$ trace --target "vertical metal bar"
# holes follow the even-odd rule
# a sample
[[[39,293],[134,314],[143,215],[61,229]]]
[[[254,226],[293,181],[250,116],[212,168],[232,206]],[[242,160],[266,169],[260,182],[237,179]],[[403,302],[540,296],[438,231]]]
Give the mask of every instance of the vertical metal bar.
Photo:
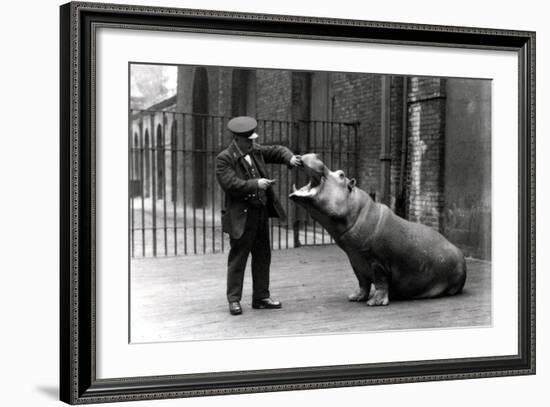
[[[133,136],[133,130],[130,126],[129,137],[130,157],[129,186],[128,184],[129,191],[130,217],[130,222],[131,228],[130,233],[131,245],[130,250],[132,259],[134,256],[134,251],[135,247],[134,242],[134,231],[135,227],[134,220],[134,201],[135,197],[133,189],[134,181],[136,178],[136,168],[135,168],[137,160],[135,156],[136,156],[136,147],[135,143],[137,142]]]
[[[163,209],[163,216],[164,238],[164,254],[167,255],[168,254],[167,235],[167,212],[166,181],[167,178],[166,173],[166,167],[167,169],[166,160],[166,152],[165,148],[166,144],[166,115],[163,111],[162,118],[162,148],[160,151],[162,154],[162,173],[163,183],[162,187]]]
[[[193,250],[194,254],[197,254],[197,246],[196,242],[197,238],[196,212],[196,198],[195,200],[196,187],[195,183],[198,178],[198,173],[194,178],[194,181],[192,185],[192,195],[191,193],[192,200],[193,218],[192,222],[193,234]],[[198,157],[197,149],[194,140],[192,140],[192,150],[191,148],[192,154],[192,171],[196,170],[195,169],[195,162]],[[196,115],[191,115],[192,125],[192,133],[197,132],[196,125],[197,121],[196,119]],[[192,134],[191,137],[194,137],[194,134]]]
[[[210,165],[211,179],[211,199],[212,203],[211,212],[211,218],[212,240],[212,252],[215,253],[216,252],[215,225],[215,193],[216,189],[215,172],[215,159],[216,151],[214,147],[215,145],[215,136],[216,134],[214,130],[215,123],[215,119],[213,116],[210,121],[210,136],[211,142],[210,151],[211,167]]]
[[[308,246],[308,225],[309,217],[308,214],[305,218],[304,223],[303,221],[304,227],[305,236],[304,239],[304,245]]]
[[[283,167],[279,165],[278,170],[279,174],[278,191],[278,195],[280,199],[282,196]],[[280,251],[281,247],[281,221],[279,218],[278,225],[278,248]],[[278,124],[279,140],[279,144],[282,145],[283,144],[282,135],[282,122],[279,121]],[[288,201],[288,196],[285,196],[285,200]]]
[[[157,255],[156,245],[157,243],[157,238],[156,231],[157,233],[156,218],[156,208],[157,188],[156,184],[157,178],[157,172],[156,163],[157,159],[156,152],[156,148],[155,148],[158,136],[155,131],[154,120],[154,114],[150,115],[151,130],[152,128],[151,147],[151,152],[152,160],[151,158],[152,170],[152,218],[153,248],[153,256]]]
[[[140,121],[140,133],[139,137],[140,147],[140,165],[141,187],[141,220],[142,242],[142,256],[145,257],[145,211],[144,202],[145,188],[144,165],[144,155],[143,132],[143,116],[141,116]]]
[[[347,138],[346,145],[346,173],[349,177],[350,165],[350,138],[350,130],[351,126],[347,126],[347,135],[346,140]]]
[[[285,231],[286,245],[285,247],[288,249],[289,231],[290,223],[289,199],[287,195],[286,204],[286,208],[287,218]],[[292,146],[290,138],[290,128],[291,124],[290,122],[286,122],[286,129],[287,141],[289,146]],[[287,173],[286,182],[286,191],[290,190],[291,175],[288,171]]]
[[[274,242],[274,228],[273,219],[275,218],[269,218],[270,234],[271,238],[270,239],[271,246],[273,250]],[[266,131],[268,127],[268,123],[271,123],[270,144],[273,145],[274,141],[274,125],[273,121],[268,121],[270,122],[266,122]]]
[[[354,169],[354,177],[358,177],[358,160],[357,156],[358,146],[358,135],[360,123],[358,121],[354,127],[354,146],[352,151],[353,151],[354,166],[353,171]]]
[[[223,135],[226,128],[226,118],[222,118],[221,123],[221,127],[219,135],[219,147],[220,149],[224,147],[224,144]],[[223,231],[223,227],[220,227],[221,248],[221,252],[223,253],[225,248],[224,245],[225,240],[224,238]],[[222,211],[224,208],[224,194],[220,187],[219,186],[220,200],[220,207]]]
[[[182,185],[183,215],[184,233],[184,254],[187,255],[188,253],[187,223],[187,182],[186,178],[187,174],[187,170],[186,170],[188,158],[187,149],[186,126],[186,121],[187,115],[182,113],[182,131],[183,135],[182,140],[182,176],[183,180]]]
[[[338,137],[338,169],[341,169],[342,165],[342,125],[340,122],[339,126]]]
[[[294,217],[291,225],[292,229],[292,233],[293,245],[295,248],[300,246],[300,240],[299,229],[300,225],[299,220],[299,209],[298,205],[293,205],[293,211]],[[289,141],[289,145],[294,147],[299,154],[304,154],[299,144],[299,122],[292,122],[290,125]],[[292,176],[292,182],[296,183],[298,180],[298,174],[294,173]]]
[[[201,158],[202,170],[201,178],[204,182],[203,183],[201,192],[202,208],[202,226],[203,248],[203,253],[206,253],[206,211],[207,199],[206,201],[207,193],[207,168],[206,164],[207,156],[207,116],[200,116],[202,135],[201,148],[202,150],[200,154]]]
[[[312,121],[307,125],[310,127],[309,132],[313,137],[315,148],[316,149],[317,149],[318,143],[317,122]],[[313,218],[312,220],[313,224],[313,243],[315,246],[316,242],[316,222]],[[325,159],[324,154],[323,154],[322,158]],[[324,144],[323,147],[324,149]]]
[[[334,123],[330,123],[330,167],[333,171],[334,170],[339,168],[334,168],[334,151],[336,147],[334,144]]]
[[[328,148],[327,143],[327,138],[326,129],[328,124],[329,123],[325,122],[323,124],[323,148],[326,149]],[[321,243],[324,244],[325,244],[325,232],[324,227],[321,226]],[[325,159],[327,158],[325,157],[329,155],[327,154],[322,158]]]
[[[172,113],[172,122],[171,133],[173,136],[171,145],[172,153],[171,155],[172,159],[171,167],[172,166],[171,174],[172,180],[172,192],[173,214],[173,222],[174,244],[174,255],[177,256],[178,252],[177,243],[178,245],[177,232],[177,191],[178,159],[178,136],[177,121],[177,117],[176,113]]]
[[[336,129],[340,128],[338,123],[332,123],[331,125],[330,140],[330,146],[331,150],[330,157],[330,168],[335,171],[335,151],[337,146],[334,139],[335,139],[335,134],[334,127],[336,124]],[[329,243],[333,243],[332,235],[331,237],[329,234]]]
[[[324,154],[323,157],[323,162],[326,162],[325,163],[329,161],[330,151],[330,147],[328,144],[328,126],[330,122],[329,122],[325,120],[321,122],[321,136],[323,147]]]

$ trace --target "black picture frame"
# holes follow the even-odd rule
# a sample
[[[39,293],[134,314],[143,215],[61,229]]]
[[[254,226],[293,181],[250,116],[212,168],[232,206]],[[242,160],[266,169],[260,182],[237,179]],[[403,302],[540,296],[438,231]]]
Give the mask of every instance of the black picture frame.
[[[106,4],[73,2],[60,6],[60,220],[60,399],[71,404],[77,404],[305,389],[533,374],[535,370],[535,32],[334,19]],[[167,30],[277,37],[333,40],[513,51],[519,56],[519,164],[518,168],[519,232],[518,294],[519,298],[519,351],[515,355],[436,360],[249,371],[108,379],[96,379],[95,304],[95,148],[94,123],[95,105],[94,92],[95,82],[93,37],[98,26],[116,26],[136,30]]]

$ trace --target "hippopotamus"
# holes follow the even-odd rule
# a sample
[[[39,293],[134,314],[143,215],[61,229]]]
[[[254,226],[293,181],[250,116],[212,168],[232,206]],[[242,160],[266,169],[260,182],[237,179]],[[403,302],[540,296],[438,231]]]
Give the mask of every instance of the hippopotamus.
[[[356,186],[356,179],[348,179],[342,170],[331,171],[315,154],[302,155],[302,169],[309,179],[308,184],[297,190],[295,184],[289,198],[301,206],[328,231],[336,243],[347,255],[359,283],[358,290],[348,296],[349,301],[365,301],[369,306],[388,305],[391,299],[422,299],[457,294],[461,292],[466,280],[466,265],[463,253],[438,232],[429,227],[419,223],[408,221],[398,216],[386,205],[376,202],[364,191]]]

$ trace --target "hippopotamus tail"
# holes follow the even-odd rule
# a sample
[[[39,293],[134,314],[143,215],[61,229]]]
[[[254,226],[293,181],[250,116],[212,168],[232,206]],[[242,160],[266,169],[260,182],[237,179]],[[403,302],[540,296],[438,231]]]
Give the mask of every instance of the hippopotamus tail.
[[[462,257],[462,261],[458,263],[455,269],[454,274],[455,280],[450,286],[447,292],[448,295],[454,295],[460,293],[463,289],[466,279],[466,261],[464,257]]]

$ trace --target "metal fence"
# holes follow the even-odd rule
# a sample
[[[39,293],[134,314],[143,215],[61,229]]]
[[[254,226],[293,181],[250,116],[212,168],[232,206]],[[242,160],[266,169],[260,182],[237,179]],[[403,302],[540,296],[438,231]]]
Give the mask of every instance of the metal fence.
[[[231,142],[231,135],[225,128],[230,117],[145,110],[134,110],[131,115],[129,148],[129,237],[132,257],[166,256],[225,252],[229,246],[229,239],[221,230],[221,211],[224,201],[224,195],[215,178],[215,156]],[[300,121],[258,120],[259,141],[263,144],[280,144],[291,148],[296,155],[315,151],[331,169],[342,169],[351,176],[355,176],[358,122]],[[304,184],[303,175],[282,165],[267,164],[270,177],[277,179],[274,189],[287,213],[287,220],[270,219],[271,246],[275,250],[301,246],[334,243],[327,232],[287,198],[294,182],[298,187]]]

